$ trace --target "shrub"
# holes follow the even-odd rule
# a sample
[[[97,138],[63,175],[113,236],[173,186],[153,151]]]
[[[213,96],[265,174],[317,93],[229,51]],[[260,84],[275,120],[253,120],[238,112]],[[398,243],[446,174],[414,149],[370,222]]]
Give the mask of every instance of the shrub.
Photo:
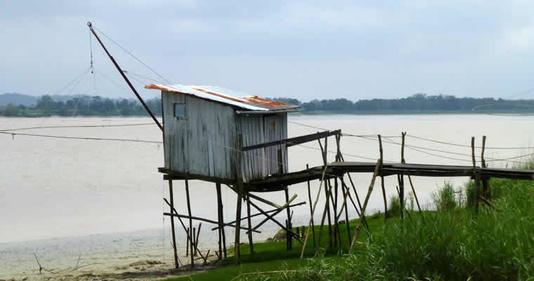
[[[433,201],[435,206],[438,211],[448,211],[456,209],[458,207],[458,203],[456,199],[455,192],[454,188],[453,188],[452,184],[448,183],[445,183],[443,187],[437,192],[433,194]]]

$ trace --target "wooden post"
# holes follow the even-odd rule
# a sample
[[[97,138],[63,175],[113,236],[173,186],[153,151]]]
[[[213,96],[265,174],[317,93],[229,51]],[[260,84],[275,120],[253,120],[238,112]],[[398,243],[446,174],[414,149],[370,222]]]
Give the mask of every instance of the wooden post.
[[[247,197],[247,218],[249,231],[248,232],[249,250],[251,255],[254,254],[254,249],[252,233],[251,213],[250,212],[250,199],[251,198]]]
[[[313,214],[312,201],[311,192],[310,183],[311,182],[307,181],[307,187],[309,203],[310,215],[310,225],[312,233],[313,243],[314,248],[316,248],[316,238],[315,231]],[[309,165],[307,164],[306,163],[306,167],[307,171],[309,169]]]
[[[224,216],[222,198],[221,185],[220,183],[216,183],[217,197],[218,211],[218,215],[219,229],[218,227],[219,235],[219,258],[222,259],[224,253],[224,258],[227,259],[226,239],[224,225]]]
[[[489,181],[487,177],[483,177],[482,180],[482,197],[486,198],[484,199],[489,199],[490,197],[490,192]],[[486,140],[486,136],[484,135],[482,140],[481,159],[481,166],[482,168],[486,168],[487,167],[485,159],[485,152]]]
[[[174,258],[175,268],[179,268],[179,264],[177,252],[177,248],[175,232],[175,223],[174,218],[172,215],[170,219],[171,221],[171,230],[172,238],[173,252]],[[173,186],[172,181],[173,180],[168,180],[169,184],[169,193],[170,207],[170,211],[172,214],[174,207]]]
[[[473,174],[475,182],[475,193],[474,198],[475,210],[478,214],[479,209],[479,205],[480,187],[480,177],[479,173],[476,168],[475,147],[475,137],[472,137],[471,140],[472,158],[473,170]]]
[[[401,214],[400,212],[401,220],[405,219],[404,218],[405,204],[404,194],[405,196],[404,187],[404,175],[402,174],[398,174],[399,192],[400,208]],[[405,162],[404,156],[405,142],[405,132],[402,132],[401,151],[401,163],[404,164]]]
[[[388,216],[387,211],[387,201],[384,183],[384,176],[382,175],[383,157],[383,149],[381,136],[379,133],[378,138],[379,143],[379,147],[380,159],[379,157],[380,169],[381,187],[383,196],[384,208],[384,219],[387,219]]]
[[[190,237],[189,233],[190,235],[189,227],[188,227],[185,229],[186,233],[186,257],[190,256],[189,255],[189,250],[190,246],[189,248],[190,242]]]
[[[344,207],[345,219],[345,221],[347,233],[347,235],[349,243],[350,243],[352,237],[351,236],[349,220],[348,212],[347,197],[350,194],[345,185],[342,179],[341,183],[341,185],[343,196],[343,204],[341,209],[342,211]]]
[[[189,221],[189,235],[190,239],[189,244],[190,261],[190,265],[193,269],[194,265],[194,252],[195,254],[194,247],[193,224],[192,218],[190,197],[188,180],[186,178],[185,183],[186,196]]]
[[[338,181],[336,176],[334,179],[334,196],[333,200],[334,218],[334,244],[338,249],[340,245],[340,233],[338,215],[337,217],[338,209]]]
[[[197,228],[195,227],[193,227],[193,247],[197,248],[198,244],[197,243]],[[193,256],[197,257],[197,253],[195,250]]]
[[[236,190],[237,194],[236,211],[236,215],[235,238],[234,245],[235,257],[235,263],[240,265],[240,237],[241,215],[241,211],[243,188],[243,180],[242,176],[243,176],[241,169],[242,149],[242,135],[239,135],[237,139],[237,146],[236,144],[237,149],[236,164]]]
[[[329,243],[329,247],[331,248],[333,247],[332,234],[333,236],[332,225],[330,207],[331,190],[330,181],[326,179],[325,190],[325,198],[326,200],[325,207],[327,218],[328,225]]]
[[[199,223],[196,234],[195,239],[195,248],[198,250],[199,238],[202,225],[202,224],[200,221]],[[203,255],[199,252],[201,251],[197,251],[201,256]]]
[[[284,174],[283,159],[283,153],[282,149],[278,149],[278,169],[280,174]],[[286,209],[287,218],[286,222],[286,228],[290,230],[292,229],[291,216],[291,211],[289,207],[289,205]],[[292,236],[290,232],[286,232],[286,249],[291,251],[292,247]],[[290,205],[289,204],[289,196],[288,187],[286,186],[285,185],[284,190],[286,204]]]

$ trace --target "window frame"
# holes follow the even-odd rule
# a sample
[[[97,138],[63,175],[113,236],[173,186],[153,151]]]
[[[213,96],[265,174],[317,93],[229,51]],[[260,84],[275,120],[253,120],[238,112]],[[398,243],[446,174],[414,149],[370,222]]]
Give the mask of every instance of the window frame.
[[[173,116],[175,120],[186,120],[187,118],[187,106],[185,101],[183,102],[174,102],[173,105]],[[183,107],[182,114],[183,115],[177,116],[177,106],[179,106],[180,105]]]

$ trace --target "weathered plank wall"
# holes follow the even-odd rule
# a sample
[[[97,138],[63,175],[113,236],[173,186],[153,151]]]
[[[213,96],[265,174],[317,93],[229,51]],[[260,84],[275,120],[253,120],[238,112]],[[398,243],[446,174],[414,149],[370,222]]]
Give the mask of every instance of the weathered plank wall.
[[[248,146],[287,138],[287,113],[278,113],[276,114],[254,114],[252,115],[242,114],[238,116],[238,130],[242,137],[243,146]],[[287,149],[281,145],[264,148],[256,149],[244,152],[242,159],[242,171],[245,182],[255,179],[259,179],[271,175],[279,173],[278,149],[282,149],[282,160],[283,170],[287,172]]]
[[[186,95],[175,93],[162,93],[164,128],[165,167],[174,171],[229,179],[233,179],[235,175],[235,148],[236,138],[235,113],[232,107]],[[174,118],[174,103],[185,103],[187,116],[183,119]]]

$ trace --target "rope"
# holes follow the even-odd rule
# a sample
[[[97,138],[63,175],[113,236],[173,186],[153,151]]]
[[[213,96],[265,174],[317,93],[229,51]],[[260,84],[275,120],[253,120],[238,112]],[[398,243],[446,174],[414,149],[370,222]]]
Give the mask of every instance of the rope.
[[[110,41],[121,49],[135,60],[141,64],[164,81],[170,84],[171,82],[160,74],[147,64],[138,58],[132,53],[122,46],[117,42],[111,38],[105,33],[99,29],[95,27],[93,28],[105,37]]]
[[[130,123],[128,124],[105,124],[83,125],[51,125],[43,126],[25,127],[6,129],[0,129],[0,133],[1,132],[22,131],[23,130],[46,129],[67,128],[101,128],[120,127],[141,126],[149,125],[153,125],[153,123]]]
[[[39,137],[47,138],[62,139],[71,139],[82,140],[103,141],[107,141],[126,142],[143,143],[160,144],[163,142],[161,141],[141,140],[137,139],[117,138],[111,138],[89,137],[81,137],[69,136],[53,135],[41,134],[21,133],[17,133],[0,131],[0,134],[10,135],[14,137],[18,135],[22,136]]]
[[[84,78],[87,73],[91,70],[90,66],[89,68],[84,69],[79,75],[75,76],[75,78],[70,81],[56,92],[54,92],[55,95],[59,94],[63,92],[68,88],[71,88],[72,85],[74,85],[74,87],[80,82],[82,78]]]
[[[469,145],[455,143],[442,141],[429,138],[406,134],[406,136],[416,139],[442,144],[447,145],[460,147],[471,148],[471,146]],[[494,146],[492,147],[485,147],[485,149],[504,150],[517,150],[534,149],[534,147],[532,146],[526,146],[520,147],[522,146],[512,147],[502,147]],[[483,147],[477,146],[475,147],[481,149]]]

